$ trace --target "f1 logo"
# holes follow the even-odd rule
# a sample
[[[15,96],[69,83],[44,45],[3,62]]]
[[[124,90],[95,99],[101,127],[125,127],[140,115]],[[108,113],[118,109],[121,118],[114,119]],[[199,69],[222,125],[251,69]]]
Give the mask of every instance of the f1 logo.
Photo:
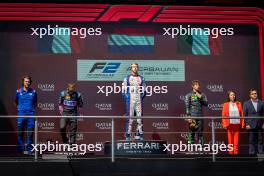
[[[100,17],[99,21],[119,21],[128,19],[132,20],[131,19],[137,20],[139,22],[146,22],[150,21],[160,10],[161,8],[161,6],[142,5],[129,5],[131,6],[123,5],[119,5],[117,6],[111,6],[109,10],[101,17]]]
[[[99,69],[103,69],[102,73],[115,73],[121,64],[122,63],[111,63],[101,62],[99,63],[95,63],[91,69],[89,73],[93,73],[94,71]]]

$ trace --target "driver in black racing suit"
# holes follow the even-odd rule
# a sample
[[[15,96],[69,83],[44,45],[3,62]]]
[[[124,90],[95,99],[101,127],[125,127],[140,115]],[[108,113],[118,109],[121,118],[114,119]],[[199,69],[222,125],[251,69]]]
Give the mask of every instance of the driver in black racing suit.
[[[200,85],[198,80],[193,80],[192,83],[192,92],[188,93],[185,97],[185,101],[186,111],[187,116],[196,117],[201,117],[203,116],[202,109],[203,106],[207,107],[208,103],[207,99],[205,94],[200,92],[199,87],[200,89]],[[199,118],[195,119],[187,119],[187,120],[189,124],[189,131],[190,129],[188,136],[188,144],[194,144],[195,134],[197,134],[199,142],[199,143],[203,145],[205,141],[204,142],[203,129],[203,119]]]

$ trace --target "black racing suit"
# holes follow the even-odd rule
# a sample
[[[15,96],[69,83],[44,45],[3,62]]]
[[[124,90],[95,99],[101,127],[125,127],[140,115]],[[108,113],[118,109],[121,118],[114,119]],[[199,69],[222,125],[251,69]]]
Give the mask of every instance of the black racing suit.
[[[83,102],[81,94],[78,92],[74,92],[62,91],[60,94],[59,102],[59,106],[63,108],[62,111],[62,115],[65,116],[75,116],[79,115],[78,109],[83,107]],[[62,139],[64,143],[67,143],[72,144],[76,142],[77,122],[77,118],[68,118],[62,117],[60,121],[60,130]],[[70,127],[70,131],[69,140],[66,134],[66,129],[68,123]]]
[[[203,106],[207,106],[208,104],[208,102],[205,94],[201,93],[201,98],[198,97],[196,93],[196,92],[193,91],[189,93],[185,96],[185,98],[186,112],[187,116],[197,117],[201,117],[203,116],[202,109]],[[195,137],[195,134],[196,132],[199,140],[199,143],[203,145],[204,144],[203,127],[203,123],[204,123],[203,119],[199,118],[200,119],[196,118],[198,119],[193,119],[192,123],[189,124],[189,129],[190,131],[188,137],[188,143],[193,145]]]

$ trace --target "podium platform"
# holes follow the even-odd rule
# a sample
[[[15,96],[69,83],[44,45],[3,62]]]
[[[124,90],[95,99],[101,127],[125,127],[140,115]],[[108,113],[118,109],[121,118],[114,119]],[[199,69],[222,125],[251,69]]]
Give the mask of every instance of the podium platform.
[[[166,155],[167,153],[168,152],[164,151],[165,147],[164,144],[167,144],[167,142],[162,140],[133,140],[129,141],[123,140],[116,140],[114,146],[115,146],[115,150],[114,151],[116,156],[135,155]],[[109,155],[111,154],[112,143],[110,141],[106,141],[104,145],[104,154]]]

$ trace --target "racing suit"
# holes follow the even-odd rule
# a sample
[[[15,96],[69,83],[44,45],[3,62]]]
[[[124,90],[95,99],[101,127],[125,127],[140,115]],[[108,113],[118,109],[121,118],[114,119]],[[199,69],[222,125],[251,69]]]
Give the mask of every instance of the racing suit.
[[[33,136],[35,124],[35,119],[31,117],[27,118],[26,116],[34,116],[35,114],[35,108],[37,104],[37,95],[36,91],[30,88],[26,91],[22,87],[16,91],[15,103],[16,103],[18,111],[18,114],[19,118],[17,118],[18,132],[18,142],[17,140],[18,146],[18,152],[29,151],[27,152],[31,153],[33,140]],[[25,126],[26,128],[26,142],[24,146],[23,137],[23,130]]]
[[[201,98],[199,98],[196,94],[196,92],[192,91],[185,96],[185,100],[186,112],[187,116],[198,117],[202,117],[203,115],[202,110],[202,106],[207,106],[208,104],[207,98],[205,94],[201,93]],[[189,124],[189,129],[190,131],[188,137],[188,142],[189,144],[193,144],[194,143],[195,133],[197,133],[198,139],[200,144],[204,145],[203,127],[203,123],[204,123],[203,119],[192,119],[192,123]]]
[[[80,108],[82,108],[83,104],[83,102],[81,94],[78,92],[73,92],[63,91],[60,93],[59,102],[59,109],[60,113],[64,116],[75,116],[79,115]],[[60,131],[63,142],[64,143],[74,144],[76,142],[77,122],[77,118],[71,117],[73,118],[69,118],[63,117],[60,120]],[[68,123],[70,127],[70,131],[69,138],[67,137],[66,130]]]
[[[127,118],[126,119],[125,132],[125,136],[127,140],[130,140],[131,136],[132,127],[134,119],[128,117],[131,116],[135,116],[139,117],[142,116],[143,100],[145,96],[145,88],[146,86],[144,77],[138,75],[138,76],[129,75],[124,78],[124,80],[122,86],[122,94],[126,104],[126,114]],[[136,118],[137,124],[137,132],[135,136],[135,139],[139,139],[143,140],[143,122],[141,118]]]

